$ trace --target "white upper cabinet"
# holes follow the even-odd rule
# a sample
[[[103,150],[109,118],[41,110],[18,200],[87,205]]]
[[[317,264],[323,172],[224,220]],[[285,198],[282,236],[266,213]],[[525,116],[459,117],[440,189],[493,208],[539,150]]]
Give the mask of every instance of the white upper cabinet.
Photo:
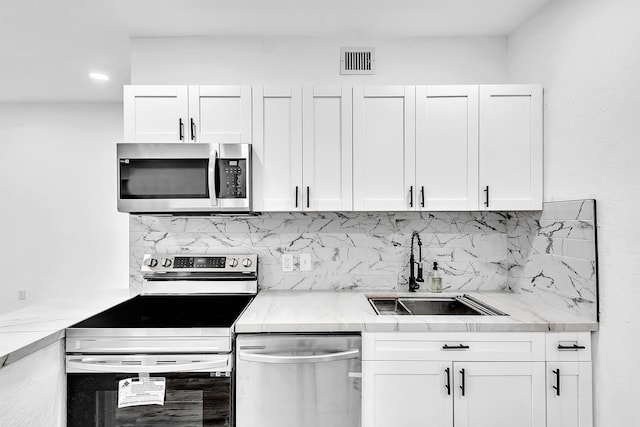
[[[448,210],[478,210],[478,85],[460,86],[417,86],[416,91],[416,150],[415,160],[417,199],[415,205],[417,210],[435,211]]]
[[[331,87],[304,87],[303,92],[303,187],[304,198],[302,205],[304,210],[315,211],[344,211],[352,209],[352,99],[351,88]]]
[[[330,87],[280,88],[279,87],[254,88],[254,196],[255,211],[343,211],[352,209],[352,132],[351,88]]]
[[[488,85],[480,86],[479,107],[479,197],[481,210],[542,210],[543,174],[542,87],[534,85]]]
[[[254,211],[302,211],[302,89],[289,87],[253,87],[253,129],[254,133],[253,156]]]
[[[541,210],[543,197],[543,121],[542,87],[535,85],[490,85],[333,87],[167,86],[124,86],[125,142],[254,143],[254,206],[257,211],[494,211]]]
[[[251,143],[251,86],[189,86],[189,115],[190,137],[192,142],[219,143]]]
[[[251,143],[251,86],[190,86],[136,85],[124,87],[124,110],[125,142],[152,142],[156,143],[169,142],[244,143]]]
[[[124,97],[123,101],[124,113],[124,142],[184,142],[189,138],[188,131],[188,95],[187,86],[161,85],[146,85],[144,86],[124,86]]]
[[[354,211],[399,211],[414,208],[416,192],[414,187],[415,173],[415,88],[411,86],[379,86],[375,87],[354,87],[353,92],[353,182]]]

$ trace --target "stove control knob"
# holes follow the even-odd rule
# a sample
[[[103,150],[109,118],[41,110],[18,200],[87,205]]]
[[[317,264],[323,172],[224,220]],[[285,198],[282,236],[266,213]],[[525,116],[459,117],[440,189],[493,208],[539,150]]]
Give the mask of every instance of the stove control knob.
[[[163,258],[161,261],[161,265],[164,267],[170,267],[172,263],[172,260],[169,258]]]
[[[238,260],[235,258],[230,258],[228,262],[229,267],[236,267],[238,264]]]
[[[242,266],[246,268],[247,268],[251,267],[252,263],[251,259],[248,258],[244,258],[242,261]]]
[[[144,264],[149,267],[156,267],[158,264],[158,260],[154,258],[149,258],[145,260]]]

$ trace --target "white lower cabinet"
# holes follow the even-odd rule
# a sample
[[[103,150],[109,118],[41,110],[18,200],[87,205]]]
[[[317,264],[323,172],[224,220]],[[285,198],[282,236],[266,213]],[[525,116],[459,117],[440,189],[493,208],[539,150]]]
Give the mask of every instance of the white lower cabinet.
[[[570,355],[545,352],[545,345],[551,342],[557,347],[558,333],[551,338],[542,333],[399,333],[363,333],[363,427],[592,427],[591,388],[591,362],[580,361],[576,362],[552,361],[566,359]],[[590,340],[587,332],[580,337],[580,344]],[[584,352],[573,357],[585,358]]]
[[[547,427],[593,427],[592,397],[592,371],[590,334],[586,332],[577,333],[573,332],[546,333],[546,387]]]
[[[544,374],[544,362],[453,362],[455,387],[454,400],[454,426],[459,427],[541,427],[545,427]]]
[[[592,398],[592,362],[547,362],[547,427],[592,427],[593,423]]]
[[[363,366],[363,426],[388,427],[422,427],[426,426],[435,427],[453,426],[453,399],[447,390],[447,368],[449,373],[449,381],[451,381],[452,368],[450,363],[446,362],[422,361],[364,361]]]
[[[484,427],[545,427],[544,376],[544,362],[466,362],[370,361],[363,364],[364,373],[363,396],[363,426],[380,427],[427,427]]]

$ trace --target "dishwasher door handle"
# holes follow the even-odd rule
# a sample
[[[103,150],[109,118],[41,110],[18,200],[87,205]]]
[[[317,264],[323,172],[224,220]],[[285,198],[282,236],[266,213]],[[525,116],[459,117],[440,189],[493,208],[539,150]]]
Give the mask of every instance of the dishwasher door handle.
[[[280,364],[296,364],[319,363],[343,360],[358,358],[360,353],[360,349],[354,349],[352,350],[338,352],[304,356],[296,356],[259,353],[243,352],[239,352],[238,356],[240,360],[263,363]]]

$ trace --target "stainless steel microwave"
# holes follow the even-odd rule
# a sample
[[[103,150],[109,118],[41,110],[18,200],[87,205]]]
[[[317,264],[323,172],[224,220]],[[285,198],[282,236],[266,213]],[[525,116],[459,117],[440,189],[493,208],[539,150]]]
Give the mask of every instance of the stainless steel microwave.
[[[252,207],[251,162],[251,145],[242,143],[207,144],[203,143],[118,143],[117,147],[118,211],[134,213],[180,213],[251,212]]]

